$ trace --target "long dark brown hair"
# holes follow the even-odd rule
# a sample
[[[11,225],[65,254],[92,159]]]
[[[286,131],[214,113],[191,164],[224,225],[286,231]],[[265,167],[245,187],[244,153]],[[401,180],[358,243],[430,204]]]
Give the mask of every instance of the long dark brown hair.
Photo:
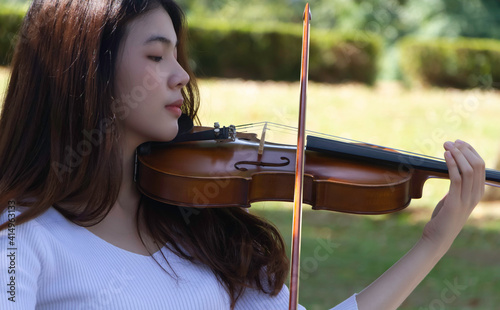
[[[117,199],[122,177],[122,156],[119,142],[120,130],[115,124],[112,107],[115,64],[120,43],[124,35],[126,25],[135,18],[157,7],[163,7],[171,17],[178,39],[178,61],[192,78],[183,90],[185,103],[183,112],[196,121],[200,97],[194,76],[189,68],[186,47],[186,29],[183,12],[172,0],[34,0],[26,16],[18,37],[14,56],[11,65],[12,70],[7,92],[0,118],[0,213],[6,209],[8,201],[13,200],[28,208],[15,219],[17,225],[35,218],[52,206],[68,219],[81,226],[93,226],[105,217]],[[155,239],[156,244],[165,245],[180,256],[209,266],[230,295],[232,309],[246,287],[252,287],[274,296],[281,290],[287,274],[288,261],[280,234],[272,224],[239,208],[205,209],[193,209],[167,206],[143,196],[137,212],[147,226],[140,228]],[[59,206],[76,201],[84,201],[84,208],[74,209]],[[0,230],[6,229],[7,223],[2,223]]]

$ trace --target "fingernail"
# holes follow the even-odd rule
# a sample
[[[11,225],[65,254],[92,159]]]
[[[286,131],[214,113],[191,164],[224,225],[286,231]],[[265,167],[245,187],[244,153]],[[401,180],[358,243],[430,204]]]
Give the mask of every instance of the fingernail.
[[[459,139],[458,139],[454,142],[458,145],[460,145],[464,143],[465,142]]]
[[[444,144],[444,147],[447,148],[452,148],[454,145],[452,142],[448,141],[447,140]]]

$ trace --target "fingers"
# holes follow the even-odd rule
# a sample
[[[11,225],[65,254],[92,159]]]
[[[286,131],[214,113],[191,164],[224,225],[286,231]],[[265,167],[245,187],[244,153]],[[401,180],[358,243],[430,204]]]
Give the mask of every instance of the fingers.
[[[473,170],[473,178],[474,178],[472,190],[474,194],[481,196],[477,198],[478,201],[483,194],[485,186],[485,165],[484,161],[474,148],[467,143],[462,141],[458,140],[459,145],[458,147],[462,152],[469,163]]]
[[[445,159],[448,169],[449,177],[451,182],[450,187],[450,194],[453,196],[460,196],[461,190],[461,185],[462,179],[458,167],[457,163],[454,158],[451,152],[453,145],[450,146],[451,142],[445,142],[445,149],[447,149],[444,155],[445,155]]]
[[[475,150],[474,148],[467,143],[457,139],[456,143],[446,142],[444,146],[446,150],[445,159],[448,166],[449,173],[452,183],[450,187],[450,193],[459,190],[460,192],[460,197],[467,200],[478,201],[484,192],[485,170],[485,165],[483,160]]]
[[[455,142],[451,148],[449,144],[445,145],[448,147],[451,154],[456,165],[451,166],[455,168],[454,179],[456,185],[460,186],[461,194],[460,198],[464,198],[463,195],[466,195],[472,192],[474,178],[473,177],[474,171],[467,157],[471,157],[470,156],[471,151],[467,152],[467,148],[461,143]],[[456,169],[459,173],[459,176],[456,176]]]

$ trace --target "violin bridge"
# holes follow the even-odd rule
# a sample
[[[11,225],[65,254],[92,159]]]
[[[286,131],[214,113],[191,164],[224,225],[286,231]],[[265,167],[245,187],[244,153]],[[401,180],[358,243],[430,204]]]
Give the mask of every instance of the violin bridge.
[[[264,150],[265,141],[265,137],[267,129],[267,122],[266,122],[263,128],[260,141],[258,152],[258,155],[262,155]]]

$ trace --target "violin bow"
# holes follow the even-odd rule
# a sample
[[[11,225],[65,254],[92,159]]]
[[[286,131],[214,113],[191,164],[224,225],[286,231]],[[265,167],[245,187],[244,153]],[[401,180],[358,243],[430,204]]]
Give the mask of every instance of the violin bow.
[[[303,178],[304,172],[305,128],[306,104],[306,96],[308,81],[309,51],[309,41],[311,12],[308,2],[305,7],[304,15],[302,52],[300,86],[301,84],[300,97],[300,102],[298,128],[297,148],[296,159],[295,179],[294,200],[293,217],[292,240],[291,263],[289,310],[296,310],[298,306],[299,276],[300,270],[300,256],[301,238],[302,212]]]

